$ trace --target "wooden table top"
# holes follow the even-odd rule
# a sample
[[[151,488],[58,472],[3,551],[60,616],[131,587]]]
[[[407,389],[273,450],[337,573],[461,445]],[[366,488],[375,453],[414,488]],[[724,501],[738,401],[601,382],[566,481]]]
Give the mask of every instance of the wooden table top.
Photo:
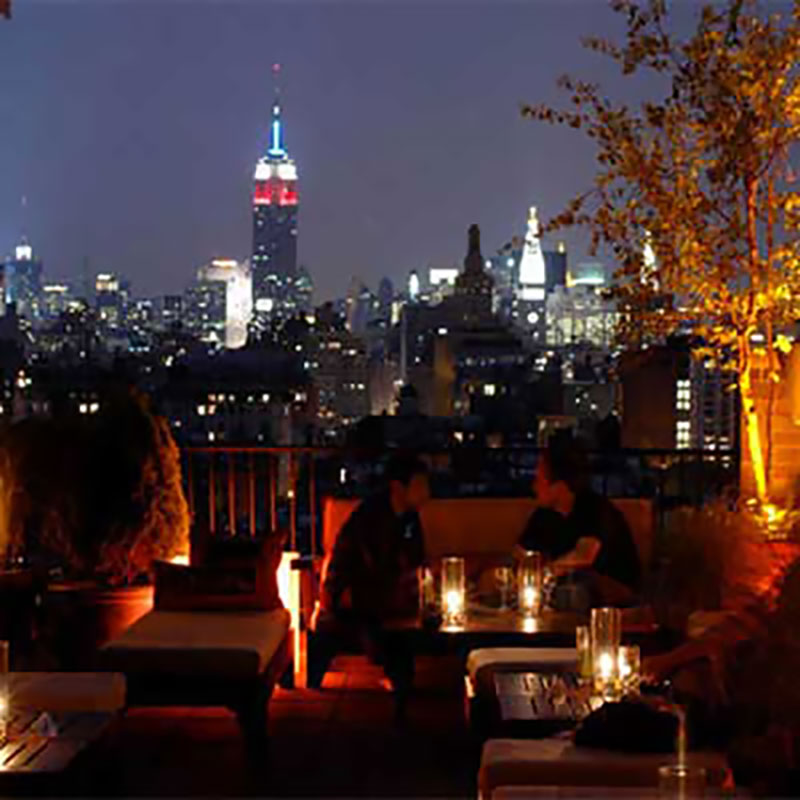
[[[107,712],[74,712],[50,713],[27,710],[11,711],[6,740],[0,746],[0,779],[5,775],[32,774],[54,774],[64,771],[86,747],[99,739],[110,727],[115,715]]]
[[[576,722],[600,705],[601,701],[590,697],[588,693],[580,691],[577,675],[571,672],[502,672],[494,675],[494,683],[502,722]]]
[[[447,635],[463,635],[487,633],[533,634],[540,633],[573,634],[577,625],[588,624],[588,618],[583,615],[570,612],[544,611],[536,618],[529,618],[513,610],[500,610],[475,604],[468,607],[466,622],[459,626],[431,625],[429,621],[420,616],[389,621],[385,626],[392,630],[428,630]]]

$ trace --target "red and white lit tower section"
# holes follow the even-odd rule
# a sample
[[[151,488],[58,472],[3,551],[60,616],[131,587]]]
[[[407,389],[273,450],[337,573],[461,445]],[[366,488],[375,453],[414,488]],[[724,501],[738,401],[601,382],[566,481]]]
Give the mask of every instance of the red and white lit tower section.
[[[269,147],[265,155],[257,161],[254,176],[253,209],[253,249],[251,261],[254,309],[257,318],[263,322],[276,318],[284,318],[295,313],[298,307],[297,231],[298,207],[297,169],[295,163],[289,156],[283,142],[283,125],[279,95],[277,91],[272,111]],[[276,64],[273,70],[276,76],[280,68]]]

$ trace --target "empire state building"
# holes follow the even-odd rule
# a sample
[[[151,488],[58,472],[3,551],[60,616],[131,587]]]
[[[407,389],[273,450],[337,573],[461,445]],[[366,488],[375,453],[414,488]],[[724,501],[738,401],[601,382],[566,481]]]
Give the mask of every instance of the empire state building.
[[[295,313],[303,303],[305,277],[299,273],[297,264],[298,178],[295,162],[290,158],[284,144],[280,101],[276,95],[272,110],[269,147],[265,155],[258,160],[255,170],[252,202],[253,216],[253,242],[251,263],[254,309],[257,320],[263,323],[271,319],[285,318]]]

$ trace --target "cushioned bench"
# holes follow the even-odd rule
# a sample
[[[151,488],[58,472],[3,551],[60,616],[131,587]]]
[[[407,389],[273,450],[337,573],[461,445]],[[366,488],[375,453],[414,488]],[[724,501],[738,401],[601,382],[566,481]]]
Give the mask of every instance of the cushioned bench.
[[[122,710],[126,703],[126,681],[124,675],[117,673],[92,672],[88,673],[54,672],[12,672],[5,675],[10,701],[14,707],[55,712],[83,712],[114,713]]]
[[[459,555],[465,558],[468,570],[498,562],[512,552],[536,504],[532,498],[461,498],[457,499],[432,499],[420,511],[426,561],[435,564],[445,555]],[[309,685],[318,685],[336,648],[336,640],[342,636],[318,604],[309,625],[308,652]],[[613,502],[626,518],[642,564],[643,575],[647,574],[653,551],[653,513],[651,501],[645,499],[615,498]],[[323,503],[323,546],[325,554],[320,565],[319,582],[324,582],[329,562],[339,533],[352,512],[359,505],[360,500],[325,497]]]
[[[290,663],[290,612],[284,609],[270,611],[151,611],[140,619],[121,636],[103,647],[103,662],[108,668],[124,673],[128,681],[128,705],[225,705],[237,713],[244,732],[250,740],[262,740],[266,732],[267,705],[275,685]]]
[[[675,754],[628,754],[613,751],[576,747],[569,738],[551,738],[538,740],[492,739],[484,745],[478,779],[479,795],[483,800],[492,800],[496,788],[514,786],[658,787],[658,771],[661,766],[675,763]],[[713,752],[692,752],[687,755],[687,765],[705,768],[709,785],[720,787],[726,779],[728,768],[724,755]]]

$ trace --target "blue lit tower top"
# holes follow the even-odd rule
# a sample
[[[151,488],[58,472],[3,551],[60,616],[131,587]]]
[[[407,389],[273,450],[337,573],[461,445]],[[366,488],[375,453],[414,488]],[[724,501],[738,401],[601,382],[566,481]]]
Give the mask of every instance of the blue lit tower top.
[[[270,140],[266,155],[258,160],[254,174],[255,188],[253,200],[254,205],[271,205],[286,206],[297,205],[297,172],[295,163],[289,156],[284,144],[283,122],[281,115],[280,95],[276,79],[276,90],[272,110],[272,119],[270,129]],[[280,67],[276,63],[273,67],[273,74],[277,77]]]

